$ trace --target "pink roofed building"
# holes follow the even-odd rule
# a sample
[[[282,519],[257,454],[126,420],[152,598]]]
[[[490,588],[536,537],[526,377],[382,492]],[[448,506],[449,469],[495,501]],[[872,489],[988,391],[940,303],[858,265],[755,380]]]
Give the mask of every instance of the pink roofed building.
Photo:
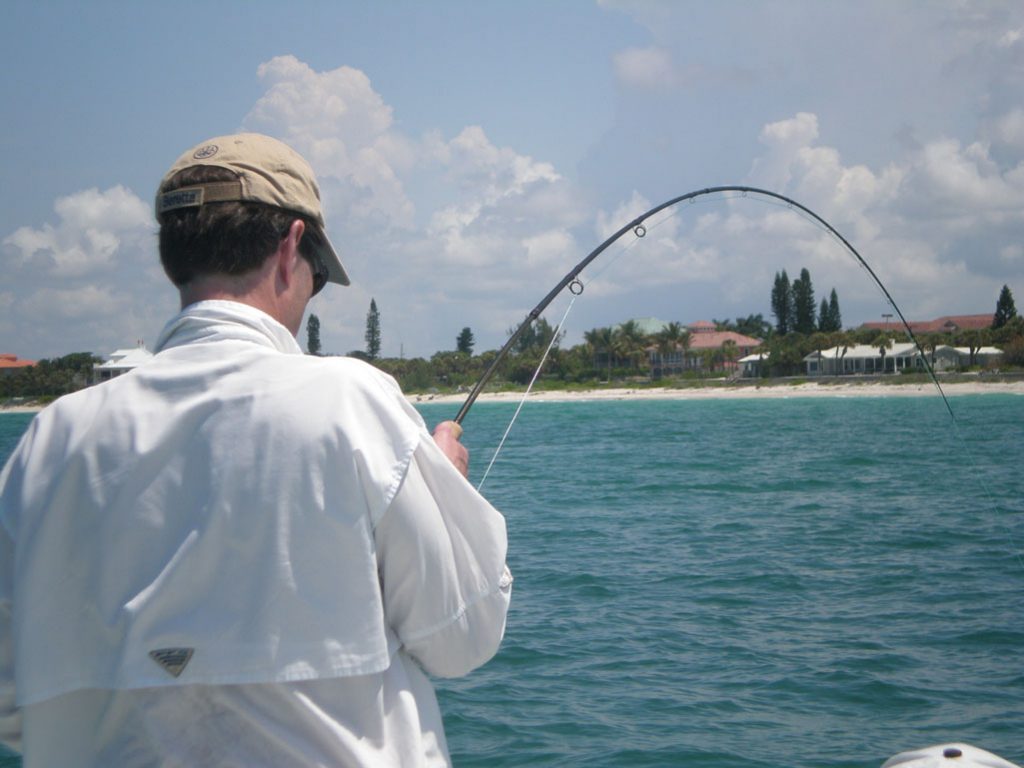
[[[732,331],[719,331],[712,322],[701,320],[687,325],[688,339],[687,344],[677,344],[675,350],[664,351],[656,347],[648,348],[651,371],[656,375],[676,374],[688,371],[712,371],[717,370],[736,371],[739,358],[749,355],[761,346],[762,340]]]
[[[12,375],[18,371],[35,365],[37,361],[25,360],[19,360],[15,354],[7,353],[0,353],[0,375]]]

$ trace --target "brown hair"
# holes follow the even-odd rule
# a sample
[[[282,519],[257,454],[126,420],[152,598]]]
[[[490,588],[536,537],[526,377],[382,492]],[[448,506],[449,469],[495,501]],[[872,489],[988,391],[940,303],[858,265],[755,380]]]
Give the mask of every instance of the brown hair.
[[[216,274],[241,275],[257,268],[274,252],[294,220],[303,220],[307,228],[298,248],[304,257],[312,259],[319,228],[311,218],[305,215],[261,203],[232,201],[208,203],[199,207],[170,210],[160,215],[159,248],[161,262],[165,272],[176,286],[181,287],[198,276]],[[178,173],[160,190],[164,192],[204,183],[237,180],[237,175],[233,171],[215,166],[193,166]]]

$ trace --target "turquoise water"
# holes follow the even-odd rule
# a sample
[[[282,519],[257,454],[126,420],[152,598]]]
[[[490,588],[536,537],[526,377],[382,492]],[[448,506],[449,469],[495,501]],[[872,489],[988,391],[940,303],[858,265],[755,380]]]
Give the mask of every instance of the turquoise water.
[[[482,490],[507,516],[510,540],[509,562],[516,579],[505,644],[493,662],[464,679],[437,683],[455,766],[527,766],[876,767],[896,752],[944,741],[966,741],[1024,764],[1024,478],[1024,396],[984,395],[951,398],[959,428],[955,430],[938,397],[527,404]],[[478,403],[465,420],[477,478],[514,410],[513,405]],[[420,408],[430,422],[451,417],[458,408],[428,404]],[[0,458],[5,432],[20,432],[26,421],[0,415]]]

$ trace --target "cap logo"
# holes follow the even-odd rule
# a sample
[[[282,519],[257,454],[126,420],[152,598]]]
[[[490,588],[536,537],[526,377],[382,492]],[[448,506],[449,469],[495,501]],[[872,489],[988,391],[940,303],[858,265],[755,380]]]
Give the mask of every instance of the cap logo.
[[[166,648],[162,649],[157,649],[149,652],[150,657],[168,673],[176,678],[180,676],[193,655],[194,649],[190,648]]]
[[[193,187],[173,191],[165,193],[159,196],[158,200],[157,209],[158,215],[174,209],[189,207],[197,207],[202,205],[204,201],[204,189],[200,187]]]
[[[219,147],[214,144],[209,144],[198,149],[193,153],[193,158],[197,160],[207,159],[215,155],[219,151]]]

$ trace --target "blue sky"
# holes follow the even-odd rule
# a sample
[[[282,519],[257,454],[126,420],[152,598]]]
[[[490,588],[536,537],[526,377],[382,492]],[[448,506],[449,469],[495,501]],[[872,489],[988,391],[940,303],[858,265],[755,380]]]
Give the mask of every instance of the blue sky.
[[[664,200],[708,185],[749,184],[787,195],[821,214],[860,250],[910,318],[991,311],[1004,282],[1024,301],[1024,7],[1011,2],[827,2],[795,0],[728,2],[325,2],[7,2],[0,36],[3,163],[0,247],[6,274],[0,286],[0,350],[31,359],[151,343],[178,304],[157,260],[151,202],[158,179],[182,150],[206,138],[242,129],[266,132],[286,140],[311,160],[323,187],[329,231],[353,278],[352,288],[329,287],[313,301],[327,352],[361,349],[370,297],[380,308],[385,356],[418,356],[452,348],[462,326],[473,328],[479,350],[496,347],[563,273],[619,226]],[[569,344],[589,328],[647,315],[680,322],[765,314],[775,271],[809,268],[819,300],[836,287],[846,326],[877,319],[889,310],[866,276],[836,242],[792,212],[755,200],[715,198],[672,210],[638,243],[626,238],[585,272],[587,287],[566,321]],[[548,315],[559,321],[564,299]]]

